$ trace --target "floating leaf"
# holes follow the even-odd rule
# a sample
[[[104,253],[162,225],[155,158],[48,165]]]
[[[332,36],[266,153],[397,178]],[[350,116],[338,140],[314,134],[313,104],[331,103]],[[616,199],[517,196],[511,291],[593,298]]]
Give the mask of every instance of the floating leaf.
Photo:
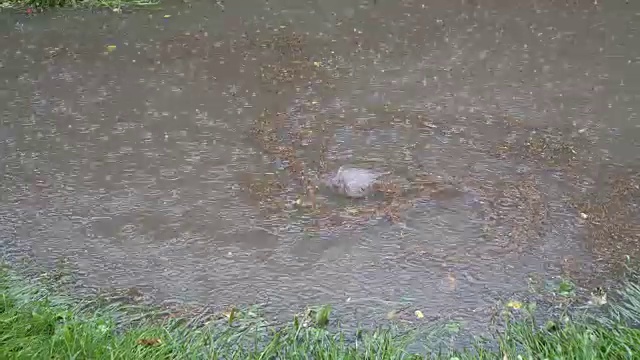
[[[106,50],[108,51],[106,52],[111,52],[115,50],[116,50],[117,46],[115,45],[107,45]]]
[[[416,318],[420,319],[424,318],[424,314],[419,310],[416,310],[415,313]]]
[[[523,305],[521,302],[513,300],[511,300],[505,305],[508,307],[517,310],[521,309]]]
[[[169,18],[173,15],[167,14],[166,14],[165,13],[164,18]]]

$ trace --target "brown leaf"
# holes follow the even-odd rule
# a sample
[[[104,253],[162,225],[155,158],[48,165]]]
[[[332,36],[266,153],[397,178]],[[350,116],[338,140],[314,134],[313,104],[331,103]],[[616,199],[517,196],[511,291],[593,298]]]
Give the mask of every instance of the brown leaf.
[[[137,344],[143,346],[156,346],[162,344],[162,340],[159,338],[141,338],[137,340]]]

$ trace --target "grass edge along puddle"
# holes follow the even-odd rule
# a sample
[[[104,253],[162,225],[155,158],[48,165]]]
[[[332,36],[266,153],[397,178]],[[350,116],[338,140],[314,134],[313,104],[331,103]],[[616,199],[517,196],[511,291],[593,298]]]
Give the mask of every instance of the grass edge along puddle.
[[[566,317],[539,326],[531,315],[507,321],[503,330],[467,349],[456,350],[441,346],[435,348],[424,342],[431,342],[422,330],[391,327],[357,331],[350,333],[340,329],[330,317],[331,308],[327,306],[311,309],[297,316],[287,324],[271,324],[251,308],[242,310],[234,309],[216,314],[176,313],[132,305],[94,300],[79,301],[64,293],[49,280],[43,281],[42,277],[26,276],[8,265],[0,269],[0,359],[180,359],[184,358],[221,359],[443,359],[455,360],[470,359],[630,359],[640,352],[640,286],[637,275],[630,273],[613,299],[605,306],[603,314]],[[415,352],[416,345],[422,349]]]

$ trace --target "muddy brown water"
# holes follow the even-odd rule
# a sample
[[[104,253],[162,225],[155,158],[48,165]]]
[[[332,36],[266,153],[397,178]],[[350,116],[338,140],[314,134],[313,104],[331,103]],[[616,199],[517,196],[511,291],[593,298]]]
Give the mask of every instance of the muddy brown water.
[[[0,12],[0,144],[1,158],[0,233],[4,255],[29,254],[44,264],[68,257],[88,288],[136,288],[156,302],[191,302],[218,306],[264,303],[270,311],[288,315],[307,304],[333,303],[339,312],[359,320],[383,320],[388,311],[405,306],[422,311],[427,319],[454,318],[470,326],[486,321],[497,301],[528,292],[531,279],[570,276],[588,283],[607,280],[609,266],[638,251],[638,185],[640,122],[640,3],[620,1],[347,1],[235,1],[216,4],[167,2],[161,9],[119,13],[104,11],[54,11],[30,17],[14,13]],[[295,200],[308,197],[304,182],[346,164],[391,171],[396,184],[415,185],[420,177],[429,178],[430,190],[349,202],[318,188],[315,209],[295,208]]]

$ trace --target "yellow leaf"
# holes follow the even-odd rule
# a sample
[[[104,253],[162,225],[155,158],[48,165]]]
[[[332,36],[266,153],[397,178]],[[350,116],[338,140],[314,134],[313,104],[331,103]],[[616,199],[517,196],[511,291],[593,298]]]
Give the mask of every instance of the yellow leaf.
[[[173,15],[167,14],[163,16],[165,17],[163,18],[169,18]]]
[[[415,312],[415,316],[419,319],[425,318],[424,317],[424,315],[420,310],[416,310]]]
[[[106,47],[107,51],[107,52],[111,52],[115,50],[117,48],[116,45],[109,45]]]
[[[523,305],[522,303],[518,301],[512,300],[507,303],[507,307],[509,307],[513,309],[517,310],[521,309]]]

